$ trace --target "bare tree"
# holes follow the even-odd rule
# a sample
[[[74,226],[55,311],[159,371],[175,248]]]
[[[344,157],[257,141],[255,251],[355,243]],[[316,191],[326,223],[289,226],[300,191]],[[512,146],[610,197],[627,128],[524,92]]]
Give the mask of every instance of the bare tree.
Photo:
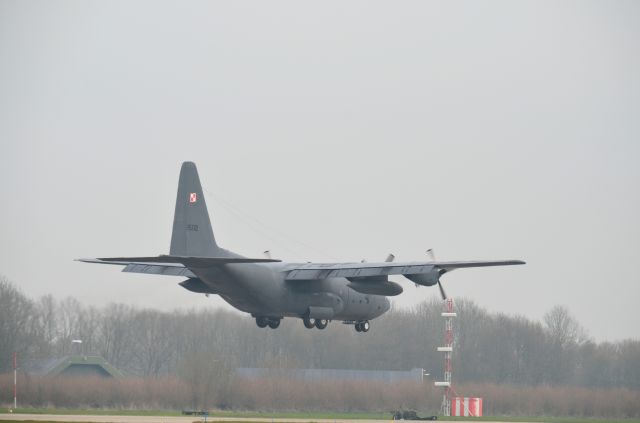
[[[106,360],[119,367],[126,368],[131,360],[131,346],[133,335],[133,328],[132,324],[136,311],[129,306],[120,304],[112,304],[102,309],[101,318],[98,327],[99,336],[98,341],[98,350]]]
[[[33,303],[19,290],[4,277],[0,277],[0,372],[7,371],[12,367],[12,353],[17,352],[22,355],[30,353],[34,344],[34,330],[37,326]]]
[[[160,312],[151,310],[144,310],[137,313],[132,325],[133,330],[132,345],[134,365],[143,376],[147,376],[158,377],[166,373],[168,364],[172,361],[175,350],[172,340],[174,334],[173,327],[173,321],[170,314]]]
[[[563,347],[580,344],[587,340],[586,332],[565,306],[556,305],[544,315],[543,320],[549,332],[551,339]]]
[[[547,358],[545,362],[546,376],[546,382],[557,384],[569,384],[573,382],[576,374],[576,365],[579,361],[578,350],[579,345],[585,342],[587,338],[585,331],[565,306],[556,305],[544,315],[543,320],[545,324],[549,338],[548,345]]]

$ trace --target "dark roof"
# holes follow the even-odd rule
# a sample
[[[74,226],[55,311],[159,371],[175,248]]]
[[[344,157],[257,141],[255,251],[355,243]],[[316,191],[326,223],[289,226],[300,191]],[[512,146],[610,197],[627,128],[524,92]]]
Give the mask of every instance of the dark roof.
[[[249,378],[260,378],[272,376],[278,376],[307,381],[327,380],[360,381],[374,381],[379,382],[394,383],[402,381],[408,381],[421,382],[423,379],[423,369],[418,368],[407,371],[377,370],[357,370],[335,369],[279,369],[257,368],[237,368],[235,373],[239,376]]]
[[[26,361],[22,367],[23,371],[32,375],[55,376],[67,373],[74,373],[79,375],[79,372],[70,370],[75,370],[83,368],[90,369],[99,369],[99,372],[104,375],[118,378],[123,376],[122,372],[107,362],[103,357],[97,356],[81,356],[67,356],[60,358],[37,359]]]

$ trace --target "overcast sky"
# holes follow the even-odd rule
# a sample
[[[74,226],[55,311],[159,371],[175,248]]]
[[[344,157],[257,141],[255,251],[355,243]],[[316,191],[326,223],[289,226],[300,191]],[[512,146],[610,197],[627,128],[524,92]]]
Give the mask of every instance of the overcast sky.
[[[373,1],[297,2],[41,2],[0,0],[0,272],[31,295],[73,296],[93,306],[121,302],[162,309],[178,307],[228,307],[221,299],[193,294],[177,286],[178,278],[123,274],[118,267],[76,263],[73,258],[168,253],[178,171],[183,160],[197,162],[218,244],[245,255],[258,258],[266,248],[284,261],[380,261],[391,251],[401,260],[421,260],[429,247],[442,260],[522,258],[527,266],[460,270],[442,278],[451,297],[468,297],[490,310],[539,318],[556,303],[566,305],[597,341],[640,336],[640,156],[640,1],[564,2],[377,2]],[[438,296],[437,289],[416,287],[400,278],[406,292],[394,300],[397,308]]]

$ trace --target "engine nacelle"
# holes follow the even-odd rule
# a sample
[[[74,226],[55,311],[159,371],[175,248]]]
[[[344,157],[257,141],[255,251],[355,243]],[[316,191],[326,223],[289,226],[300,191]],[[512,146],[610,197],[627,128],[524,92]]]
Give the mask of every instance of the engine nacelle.
[[[403,275],[408,279],[417,284],[424,286],[432,286],[438,283],[441,276],[444,272],[440,269],[432,268],[430,272],[426,273],[416,274],[409,274]]]
[[[178,284],[188,290],[192,292],[198,293],[211,294],[217,293],[207,285],[201,280],[198,278],[190,278]]]
[[[403,288],[398,284],[394,282],[390,281],[378,282],[373,282],[352,280],[347,286],[356,291],[360,293],[365,294],[388,296],[395,296],[400,294],[403,292]]]

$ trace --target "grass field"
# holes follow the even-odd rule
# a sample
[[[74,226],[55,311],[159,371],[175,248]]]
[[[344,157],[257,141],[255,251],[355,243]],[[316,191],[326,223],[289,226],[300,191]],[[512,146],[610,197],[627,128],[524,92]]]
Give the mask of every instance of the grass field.
[[[472,421],[513,422],[538,422],[561,423],[640,423],[640,419],[609,419],[587,418],[557,417],[531,417],[509,416],[494,416],[472,417],[442,417],[438,416],[438,421]]]
[[[212,411],[208,415],[212,417],[245,418],[309,419],[310,421],[314,419],[325,420],[391,420],[391,413],[369,413],[357,412],[333,413],[329,412],[325,413],[319,412],[275,412],[271,413],[261,412]],[[26,414],[76,415],[109,415],[132,416],[182,416],[181,412],[177,411],[145,410],[94,409],[39,408],[17,408],[13,413]],[[8,413],[8,409],[2,408],[0,413],[4,414]]]
[[[321,420],[391,420],[391,413],[375,413],[353,412],[338,413],[308,412],[276,412],[272,413],[260,412],[211,411],[209,417],[242,418],[306,419],[310,422]],[[129,410],[107,409],[77,409],[55,408],[17,408],[13,413],[20,414],[80,415],[107,415],[130,416],[182,416],[182,412],[155,410]],[[537,422],[560,423],[640,423],[640,419],[608,419],[561,417],[537,417],[515,416],[486,416],[478,418],[448,417],[437,416],[439,421],[467,421],[471,420],[480,422],[484,421],[505,422]],[[0,408],[0,414],[8,414],[8,408]],[[247,423],[239,421],[235,422],[231,421],[228,423]],[[9,420],[3,420],[3,423],[12,422]]]

